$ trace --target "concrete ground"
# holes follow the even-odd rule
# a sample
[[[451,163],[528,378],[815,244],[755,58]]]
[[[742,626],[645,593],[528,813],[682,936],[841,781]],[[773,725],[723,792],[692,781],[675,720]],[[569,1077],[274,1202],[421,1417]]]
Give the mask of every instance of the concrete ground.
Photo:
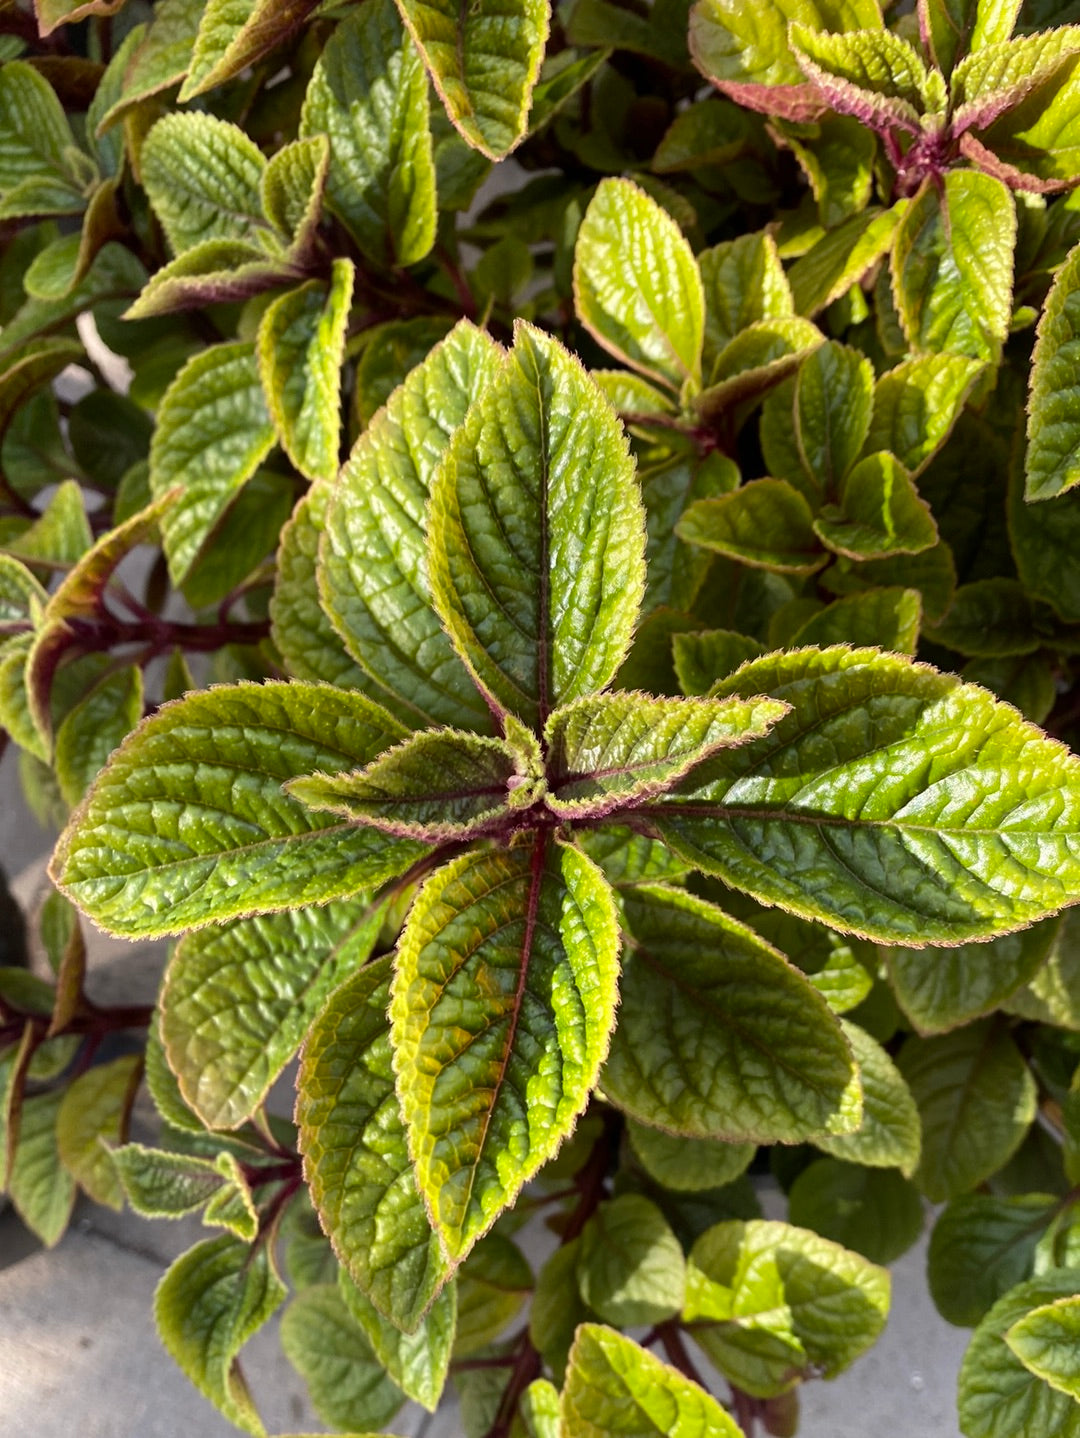
[[[168,1261],[207,1233],[195,1220],[171,1224],[115,1214],[83,1202],[65,1239],[48,1253],[27,1234],[9,1209],[0,1214],[0,1331],[4,1336],[0,1370],[0,1438],[226,1438],[235,1432],[182,1376],[158,1342],[150,1313],[154,1289]],[[800,1438],[863,1438],[878,1431],[902,1438],[960,1438],[955,1413],[955,1378],[969,1335],[942,1322],[925,1291],[925,1241],[895,1264],[892,1315],[880,1343],[840,1380],[804,1386]],[[282,1356],[273,1323],[244,1350],[243,1369],[271,1433],[314,1433],[324,1430],[307,1402],[303,1384]],[[51,840],[24,810],[10,753],[0,760],[0,866],[17,875],[51,847]],[[111,945],[97,953],[95,981],[131,990],[130,1002],[152,997],[156,960],[122,945]],[[403,1438],[455,1438],[462,1430],[451,1405],[432,1418],[411,1405],[390,1427]]]

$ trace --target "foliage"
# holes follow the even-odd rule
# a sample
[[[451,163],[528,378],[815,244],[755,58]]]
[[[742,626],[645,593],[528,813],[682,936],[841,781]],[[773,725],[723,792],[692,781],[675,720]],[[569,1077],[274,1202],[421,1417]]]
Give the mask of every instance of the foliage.
[[[237,1355],[271,1316],[325,1423],[357,1435],[390,1426],[407,1399],[434,1410],[454,1385],[468,1438],[795,1431],[800,1385],[837,1376],[871,1347],[887,1319],[890,1263],[918,1240],[933,1200],[929,1287],[946,1320],[976,1328],[958,1387],[965,1438],[1080,1433],[1080,985],[1074,904],[1080,893],[1080,490],[1080,140],[1080,29],[1056,0],[921,0],[914,15],[883,17],[876,0],[515,0],[459,8],[415,1],[42,0],[0,8],[0,723],[41,820],[62,829],[29,971],[11,942],[0,975],[0,1177],[19,1215],[47,1245],[62,1236],[77,1195],[158,1218],[199,1213],[213,1233],[171,1265],[154,1304],[163,1344],[204,1396],[242,1432],[266,1432]],[[174,939],[154,1009],[94,1002],[80,915],[127,939]],[[788,1197],[788,1222],[763,1219],[752,1182],[772,1170]],[[267,1111],[281,1075],[296,1076],[293,1119]],[[143,1084],[156,1116],[131,1138]],[[527,1221],[552,1250],[534,1272]]]

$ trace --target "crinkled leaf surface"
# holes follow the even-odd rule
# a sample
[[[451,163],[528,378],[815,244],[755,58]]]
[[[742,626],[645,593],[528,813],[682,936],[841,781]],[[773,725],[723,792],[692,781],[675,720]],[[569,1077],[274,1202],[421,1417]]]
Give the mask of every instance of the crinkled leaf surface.
[[[190,66],[178,97],[182,103],[220,84],[239,73],[288,38],[317,6],[317,0],[233,0],[209,0],[200,19]]]
[[[146,1217],[175,1218],[203,1207],[226,1182],[226,1178],[212,1161],[188,1155],[152,1148],[136,1143],[129,1143],[112,1151],[110,1157],[124,1196],[135,1212]]]
[[[618,936],[613,896],[599,870],[583,854],[536,835],[516,848],[462,855],[428,879],[409,917],[399,945],[391,1012],[397,1083],[419,1185],[449,1257],[459,1260],[570,1132],[596,1080],[614,1021]]]
[[[1031,369],[1025,497],[1029,501],[1053,498],[1080,482],[1080,426],[1077,419],[1076,388],[1076,364],[1080,349],[1080,247],[1076,248],[1058,271],[1043,311]]]
[[[361,899],[249,918],[187,934],[176,948],[165,976],[161,1002],[162,1039],[185,1099],[210,1128],[235,1128],[251,1115],[298,1046],[328,996],[355,967],[365,962],[377,938],[383,915],[381,907]]]
[[[545,0],[480,0],[465,11],[446,0],[398,0],[402,16],[422,56],[450,120],[470,145],[492,160],[499,160],[525,137],[531,95],[540,70],[549,28],[549,10]]]
[[[555,707],[606,686],[626,655],[644,587],[643,513],[625,438],[613,413],[576,359],[544,333],[518,321],[514,347],[453,438],[431,489],[430,575],[435,606],[463,659],[490,702],[539,729]]]
[[[313,1405],[321,1418],[336,1429],[350,1429],[362,1433],[381,1429],[401,1407],[404,1397],[375,1357],[366,1334],[350,1313],[335,1284],[315,1284],[303,1290],[292,1301],[282,1317],[281,1342],[286,1356],[306,1381]]]
[[[429,120],[427,77],[419,54],[404,30],[393,0],[374,0],[342,20],[320,56],[305,99],[300,126],[301,138],[325,133],[330,139],[331,156],[326,192],[330,207],[342,218],[366,254],[380,264],[410,265],[424,258],[434,242],[436,218],[435,170]]]
[[[697,764],[721,747],[748,742],[764,733],[786,711],[774,701],[721,701],[681,699],[653,699],[640,694],[614,693],[583,698],[553,713],[545,729],[550,790],[545,802],[560,817],[600,816],[668,789]]]
[[[822,567],[826,558],[815,535],[812,512],[803,495],[785,480],[766,478],[753,481],[720,498],[698,500],[687,508],[675,530],[687,544],[698,545],[756,568],[768,569],[780,574],[807,575]]]
[[[1032,1274],[1037,1244],[1060,1207],[1058,1200],[1042,1193],[1003,1198],[980,1193],[966,1195],[952,1201],[938,1218],[931,1235],[927,1255],[927,1271],[930,1293],[938,1310],[948,1322],[965,1327],[976,1327],[997,1300]]]
[[[408,1331],[414,1330],[444,1281],[447,1267],[417,1188],[394,1084],[387,1012],[391,967],[388,957],[365,966],[337,990],[317,1020],[304,1047],[298,1085],[297,1122],[307,1181],[322,1223],[350,1276],[382,1315]]]
[[[741,1142],[795,1142],[823,1129],[846,1130],[858,1126],[858,1089],[852,1106],[853,1064],[848,1044],[825,1002],[778,951],[713,905],[673,888],[645,886],[624,891],[623,908],[631,939],[624,957],[617,1027],[602,1078],[603,1092],[632,1118],[676,1134]]]
[[[704,360],[703,368],[705,382],[710,384],[714,362],[730,342],[747,327],[761,320],[789,317],[795,313],[790,289],[773,237],[763,231],[718,244],[704,251],[697,257],[705,299]]]
[[[870,208],[852,216],[820,239],[809,252],[795,262],[788,276],[796,314],[813,315],[847,292],[853,284],[859,281],[890,247],[895,231],[909,203],[902,199],[886,210]]]
[[[354,692],[298,683],[214,687],[165,706],[133,732],[109,764],[67,829],[53,858],[60,887],[104,928],[130,936],[165,934],[245,915],[345,897],[401,872],[426,851],[422,845],[314,816],[282,791],[284,781],[315,769],[331,772],[366,762],[403,734],[389,715]]]
[[[840,485],[837,503],[826,505],[814,521],[813,528],[821,542],[840,555],[857,560],[872,560],[904,554],[916,554],[932,547],[938,542],[938,531],[930,508],[920,496],[909,474],[891,453],[881,452],[862,459]]]
[[[263,214],[260,189],[266,166],[264,155],[241,128],[211,115],[195,112],[174,112],[159,120],[148,135],[140,153],[141,180],[176,256],[207,240],[249,241],[257,245],[272,243],[273,235]]]
[[[857,1065],[863,1099],[862,1123],[855,1132],[813,1136],[814,1145],[837,1159],[873,1167],[897,1167],[909,1178],[918,1164],[921,1148],[921,1127],[919,1113],[909,1088],[887,1051],[857,1023],[841,1020],[841,1028],[850,1045]]]
[[[749,662],[713,691],[715,695],[765,693],[792,704],[792,711],[754,744],[717,755],[672,792],[642,806],[655,828],[684,858],[765,901],[882,942],[958,943],[1017,929],[1071,902],[1078,887],[1076,828],[1080,811],[1080,762],[985,691],[898,656],[837,648],[799,651]]]
[[[705,305],[701,276],[689,245],[671,216],[641,189],[628,180],[608,178],[599,185],[579,229],[575,251],[574,288],[577,313],[590,332],[615,357],[678,390],[689,381],[693,387],[700,381]]]
[[[741,1431],[721,1406],[705,1390],[614,1329],[587,1322],[578,1328],[570,1356],[560,1407],[561,1431],[568,1438],[607,1438],[611,1435],[625,1435],[629,1438],[655,1438],[676,1434],[683,1438],[709,1434],[713,1438],[740,1438]]]
[[[853,116],[872,127],[919,133],[921,114],[944,109],[945,91],[939,77],[934,84],[914,46],[885,28],[837,35],[822,33],[796,23],[789,32],[789,43],[803,73],[815,83],[833,110]]]
[[[453,1282],[442,1290],[413,1333],[405,1333],[380,1313],[344,1270],[339,1270],[338,1287],[350,1314],[363,1330],[371,1344],[374,1355],[392,1381],[409,1397],[431,1412],[436,1410],[446,1382],[456,1329],[457,1311],[457,1289]]]
[[[431,606],[426,548],[427,504],[435,468],[472,401],[487,389],[501,352],[484,333],[464,320],[409,376],[363,434],[341,472],[327,515],[319,562],[319,596],[354,659],[386,689],[386,705],[413,728],[438,723],[482,729],[491,728],[491,717]]]
[[[601,1204],[583,1228],[577,1263],[579,1293],[588,1308],[606,1322],[626,1327],[662,1322],[680,1313],[685,1299],[685,1262],[679,1242],[657,1205],[639,1194],[626,1193]]]
[[[913,476],[917,476],[947,438],[972,388],[985,368],[979,361],[952,354],[928,354],[910,359],[881,375],[874,387],[872,419],[865,446],[865,454],[889,450]]]

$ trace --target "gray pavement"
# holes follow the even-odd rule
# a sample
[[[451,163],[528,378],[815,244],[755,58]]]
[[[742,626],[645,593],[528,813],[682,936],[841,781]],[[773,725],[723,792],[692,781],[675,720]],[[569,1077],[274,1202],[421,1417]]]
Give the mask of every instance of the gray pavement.
[[[0,1331],[4,1336],[0,1373],[0,1438],[226,1438],[235,1432],[184,1378],[158,1343],[151,1315],[154,1289],[168,1261],[207,1233],[194,1219],[175,1224],[146,1221],[126,1212],[118,1215],[83,1202],[65,1239],[47,1253],[28,1235],[10,1210],[0,1213]],[[879,1432],[900,1438],[960,1438],[955,1415],[955,1377],[969,1334],[946,1325],[933,1309],[925,1286],[925,1241],[895,1265],[892,1314],[882,1340],[851,1372],[833,1383],[808,1383],[803,1390],[800,1438],[863,1438]],[[244,1350],[243,1368],[270,1433],[324,1431],[306,1399],[303,1384],[283,1357],[273,1323]],[[50,849],[51,839],[25,810],[16,786],[11,754],[0,760],[0,862],[10,875],[23,874],[16,891],[28,903],[35,886],[34,875],[22,872]],[[161,954],[112,941],[94,944],[92,984],[96,996],[143,1003],[153,997]],[[457,1438],[461,1430],[452,1404],[432,1419],[412,1405],[390,1427],[404,1438]],[[782,1216],[771,1194],[765,1202],[771,1216]]]

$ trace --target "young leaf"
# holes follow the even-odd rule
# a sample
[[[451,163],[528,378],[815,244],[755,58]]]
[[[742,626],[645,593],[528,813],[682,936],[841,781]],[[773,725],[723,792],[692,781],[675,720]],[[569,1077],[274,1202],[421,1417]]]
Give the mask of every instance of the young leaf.
[[[740,1177],[749,1166],[757,1150],[755,1145],[672,1135],[662,1130],[631,1120],[627,1124],[627,1136],[634,1155],[649,1176],[672,1192],[696,1192],[721,1187]]]
[[[544,787],[538,749],[531,762],[508,742],[450,730],[437,730],[414,734],[362,771],[329,776],[315,774],[290,782],[287,792],[313,810],[331,812],[391,834],[437,843],[452,839],[473,837],[541,796]]]
[[[873,371],[868,358],[834,341],[821,346],[805,360],[796,377],[793,404],[796,439],[805,474],[824,493],[834,492],[854,465],[868,433],[873,402]]]
[[[339,467],[340,399],[341,370],[355,272],[351,260],[335,259],[328,293],[319,281],[311,281],[273,301],[260,322],[257,344],[258,369],[263,389],[281,444],[299,471],[312,480],[333,478]]]
[[[889,249],[896,229],[908,207],[908,201],[900,200],[887,210],[869,209],[855,215],[825,235],[804,255],[795,262],[788,275],[795,311],[799,315],[812,316],[848,292]]]
[[[1075,1296],[1077,1280],[1076,1269],[1055,1270],[1017,1285],[996,1302],[977,1328],[961,1366],[958,1389],[959,1420],[966,1438],[1025,1438],[1033,1432],[1053,1433],[1056,1438],[1076,1438],[1080,1431],[1080,1409],[1072,1397],[1053,1388],[1024,1365],[1009,1346],[1005,1335],[1032,1310]]]
[[[782,574],[807,575],[822,567],[827,558],[816,539],[812,512],[803,495],[784,479],[758,479],[721,498],[699,500],[689,506],[675,528],[682,541],[737,559],[740,563]]]
[[[886,132],[897,128],[918,135],[923,112],[944,112],[946,96],[939,77],[935,85],[916,51],[906,40],[884,28],[840,35],[822,34],[796,22],[789,31],[789,43],[800,67],[836,112],[851,115],[870,126]]]
[[[237,5],[236,0],[209,0],[202,14],[188,72],[177,98],[181,104],[237,75],[289,38],[317,6],[318,0],[263,0]]]
[[[708,1433],[713,1438],[741,1438],[741,1431],[712,1395],[616,1330],[592,1323],[582,1323],[575,1336],[561,1400],[561,1432],[568,1438],[606,1438],[610,1435],[625,1435],[629,1438],[657,1438],[676,1433]]]
[[[519,1311],[535,1285],[532,1269],[516,1244],[494,1230],[477,1244],[456,1277],[457,1305],[458,1312],[453,1351],[455,1359],[480,1351],[497,1338]]]
[[[830,1378],[843,1371],[875,1341],[885,1323],[890,1297],[890,1274],[862,1257],[808,1231],[782,1223],[757,1220],[716,1224],[697,1239],[689,1255],[684,1322],[695,1323],[695,1339],[730,1382],[763,1399],[783,1392],[811,1370]]]
[[[1077,1333],[1080,1328],[1080,1303],[1075,1295],[1060,1297],[1033,1309],[1016,1321],[1005,1331],[1005,1341],[1028,1370],[1056,1390],[1075,1399],[1080,1398],[1080,1379],[1076,1358]]]
[[[1026,476],[1025,497],[1028,501],[1045,500],[1067,491],[1080,481],[1080,429],[1074,397],[1075,358],[1080,352],[1080,326],[1075,315],[1075,296],[1080,286],[1080,245],[1071,252],[1057,274],[1045,304],[1032,362],[1028,414],[1028,442],[1025,465]]]
[[[338,1287],[350,1314],[366,1334],[376,1358],[392,1381],[404,1394],[431,1412],[436,1410],[446,1382],[456,1329],[457,1311],[456,1285],[452,1283],[439,1294],[413,1334],[405,1334],[379,1312],[343,1269],[338,1272]]]
[[[756,321],[733,339],[716,358],[712,366],[710,384],[694,401],[695,410],[705,419],[716,419],[739,406],[748,406],[795,371],[822,344],[823,336],[811,321],[795,316]]]
[[[1077,883],[1070,835],[1080,797],[1080,762],[984,691],[897,656],[866,650],[831,649],[765,657],[748,663],[714,690],[714,695],[767,693],[794,706],[766,737],[745,748],[721,752],[676,790],[641,807],[658,833],[684,858],[764,901],[880,942],[957,943],[1018,929],[1070,902]]]
[[[938,1310],[947,1321],[961,1327],[976,1327],[992,1306],[1010,1289],[1031,1276],[1037,1244],[1061,1206],[1056,1199],[1043,1193],[1003,1198],[971,1193],[952,1201],[939,1216],[931,1234],[927,1257],[927,1273],[930,1293]]]
[[[827,646],[844,642],[856,645],[873,645],[890,651],[914,655],[918,642],[922,612],[921,598],[917,590],[895,587],[869,589],[836,601],[815,614],[791,635],[789,642],[792,647],[807,645]]]
[[[627,652],[644,587],[643,514],[626,441],[614,415],[578,363],[565,349],[540,331],[518,321],[513,349],[452,439],[432,487],[430,557],[433,604],[488,702],[540,729],[554,708],[609,684]]]
[[[473,400],[488,388],[501,352],[483,332],[464,321],[413,371],[361,437],[342,470],[327,514],[319,561],[319,593],[326,610],[355,661],[384,688],[386,706],[413,728],[433,723],[489,730],[491,717],[432,608],[427,573],[426,535],[429,492],[438,461]]]
[[[621,897],[631,939],[624,961],[618,1022],[601,1082],[604,1093],[633,1119],[680,1135],[740,1142],[796,1142],[823,1129],[845,1130],[858,1126],[858,1105],[849,1110],[853,1064],[848,1044],[825,1002],[776,950],[713,905],[676,889],[648,885],[626,890]]]
[[[337,990],[313,1026],[304,1049],[298,1082],[297,1121],[306,1177],[316,1209],[338,1257],[360,1289],[382,1315],[407,1332],[414,1331],[446,1278],[447,1266],[417,1189],[394,1085],[387,1013],[391,964],[386,957],[364,967]]]
[[[236,240],[264,246],[274,238],[263,215],[260,189],[267,162],[258,148],[239,127],[205,113],[175,112],[158,121],[148,135],[140,153],[141,179],[175,256],[209,240]]]
[[[544,801],[559,817],[600,817],[671,788],[682,776],[721,747],[748,742],[764,733],[786,711],[773,701],[722,703],[708,700],[652,699],[644,695],[617,693],[585,697],[552,713],[545,730],[550,790]]]
[[[891,984],[901,1008],[919,1033],[930,1034],[955,1028],[993,1011],[1037,972],[1045,962],[1061,926],[1059,919],[1050,919],[1014,934],[1002,936],[988,943],[968,944],[945,950],[893,947],[885,951]]]
[[[56,1139],[60,1160],[93,1201],[118,1210],[122,1207],[123,1192],[105,1144],[114,1144],[122,1140],[141,1074],[142,1062],[139,1055],[126,1055],[90,1069],[74,1080],[65,1091],[56,1118]]]
[[[891,258],[893,291],[897,308],[910,347],[917,352],[945,352],[993,362],[999,358],[1011,316],[1013,257],[1016,236],[1015,209],[1011,195],[999,179],[968,169],[947,172],[941,194],[932,186],[924,187],[900,219]]]
[[[685,1261],[678,1240],[657,1206],[640,1194],[626,1193],[601,1204],[583,1228],[577,1263],[579,1293],[589,1309],[605,1322],[625,1327],[660,1323],[679,1314],[685,1300]]]
[[[246,300],[267,290],[293,283],[304,277],[290,259],[276,256],[248,241],[210,239],[199,243],[158,270],[123,315],[126,320],[146,319],[177,311],[203,308],[207,305]]]
[[[366,961],[378,937],[383,917],[382,906],[361,899],[241,920],[187,934],[177,946],[164,977],[161,1000],[161,1032],[168,1056],[185,1100],[210,1128],[237,1128],[254,1112],[287,1062],[293,1057],[312,1021],[345,974]]]
[[[108,1154],[124,1196],[134,1211],[144,1217],[177,1218],[203,1207],[228,1181],[211,1160],[130,1143],[112,1150]]]
[[[915,1181],[930,1200],[937,1202],[964,1193],[995,1173],[1014,1154],[1036,1115],[1036,1084],[1017,1046],[1000,1024],[986,1019],[949,1034],[931,1038],[909,1038],[897,1062],[918,1106],[923,1129],[923,1151]]]
[[[872,418],[864,449],[866,455],[882,450],[891,452],[913,477],[917,477],[948,437],[974,385],[986,368],[979,361],[952,354],[929,354],[910,359],[881,375],[874,388]]]
[[[504,850],[468,854],[448,864],[427,881],[409,917],[400,942],[391,1008],[395,1071],[418,1184],[449,1257],[459,1261],[569,1133],[596,1080],[614,1021],[618,936],[614,899],[599,870],[583,854],[536,835],[530,843]]]
[[[289,257],[300,263],[308,262],[316,239],[330,163],[330,142],[326,135],[317,135],[287,144],[270,159],[263,174],[261,196],[264,213],[288,248]]]
[[[699,0],[690,13],[689,48],[696,67],[736,103],[795,121],[813,120],[826,107],[815,86],[806,80],[788,44],[788,21],[797,17],[820,18],[815,6],[797,6],[789,0],[769,0],[751,12],[734,0]],[[879,11],[873,19],[866,13],[876,11],[875,4],[856,4],[846,7],[847,13],[836,28],[845,29],[845,22],[858,28],[858,11],[868,26],[881,24]]]
[[[908,473],[892,454],[881,452],[862,459],[839,486],[838,502],[824,507],[813,523],[813,531],[824,545],[845,557],[857,560],[879,559],[904,554],[916,554],[933,547],[938,541],[938,531],[930,508],[919,495]]]
[[[9,1128],[8,1145],[12,1142],[11,1134],[15,1133],[15,1146],[8,1177],[8,1194],[19,1217],[47,1247],[53,1247],[64,1234],[70,1218],[76,1194],[75,1180],[61,1161],[57,1137],[57,1118],[65,1091],[61,1089],[24,1098],[19,1105],[18,1120]]]
[[[856,1062],[863,1096],[863,1121],[856,1132],[816,1135],[811,1139],[815,1146],[837,1159],[872,1167],[898,1167],[905,1177],[910,1177],[918,1164],[921,1147],[921,1129],[919,1113],[908,1086],[885,1049],[855,1022],[840,1021]]]
[[[411,841],[390,841],[370,830],[322,821],[281,792],[285,780],[318,769],[330,772],[363,764],[403,734],[387,713],[352,692],[302,683],[220,686],[165,706],[133,732],[106,768],[62,837],[53,860],[58,886],[105,929],[131,936],[168,934],[262,911],[283,910],[351,895],[404,870],[427,850]]]
[[[789,285],[772,236],[766,232],[757,232],[719,244],[702,252],[698,257],[705,302],[703,370],[705,383],[711,383],[715,361],[730,342],[745,329],[761,320],[791,317],[795,313]]]
[[[539,73],[549,29],[549,13],[546,0],[511,0],[500,8],[490,0],[478,0],[465,12],[445,0],[398,0],[402,17],[425,63],[448,116],[467,143],[492,160],[501,159],[525,137],[530,99]]]
[[[73,807],[79,803],[90,784],[113,751],[140,720],[144,714],[142,672],[136,665],[129,665],[110,674],[97,684],[70,711],[57,728],[53,758],[57,780],[63,799]]]
[[[939,0],[919,0],[918,9],[920,33],[939,69],[947,76],[967,52],[1008,41],[1020,8],[1021,0]]]
[[[1062,26],[1046,32],[1025,36],[1007,43],[985,46],[959,63],[951,78],[951,133],[957,137],[972,128],[983,129],[1004,112],[1013,108],[1038,86],[1051,79],[1063,64],[1073,59],[1080,48],[1080,27]]]
[[[174,584],[181,585],[192,570],[206,540],[241,487],[248,481],[274,444],[275,434],[260,381],[254,346],[244,342],[215,345],[193,356],[170,386],[161,405],[150,453],[150,484],[158,500],[178,485],[182,495],[162,516],[163,542]]]
[[[317,64],[306,95],[300,125],[301,138],[324,134],[330,138],[331,157],[326,191],[329,205],[344,221],[365,253],[380,265],[410,265],[424,258],[434,244],[436,217],[435,171],[429,121],[427,78],[419,54],[406,35],[392,0],[374,0],[340,22]]]
[[[673,219],[638,186],[624,179],[605,179],[599,185],[578,231],[574,267],[574,291],[576,311],[588,331],[616,358],[679,391],[688,382],[693,389],[700,384],[705,307],[701,276],[689,245]]]

